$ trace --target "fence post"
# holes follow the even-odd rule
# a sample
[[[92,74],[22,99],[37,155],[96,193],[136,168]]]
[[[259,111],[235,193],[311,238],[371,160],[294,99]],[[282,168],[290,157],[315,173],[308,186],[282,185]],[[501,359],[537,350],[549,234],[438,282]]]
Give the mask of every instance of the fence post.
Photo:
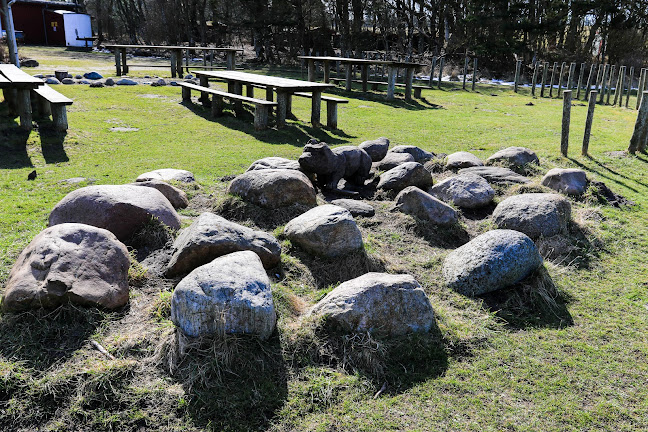
[[[604,96],[606,92],[606,83],[608,74],[610,69],[610,65],[606,64],[603,69],[603,71],[601,79],[601,83],[599,103],[602,104],[604,100]]]
[[[521,70],[522,60],[517,60],[516,63],[515,77],[514,88],[514,92],[517,93],[519,84],[520,74]]]
[[[623,79],[625,75],[625,66],[620,66],[618,75],[617,80],[615,92],[615,96],[613,101],[613,105],[616,106],[620,95],[621,101],[623,98],[623,89],[624,81]]]
[[[637,111],[639,109],[642,98],[642,91],[643,91],[646,74],[646,69],[642,68],[640,73],[639,84],[638,82],[637,96],[636,107]]]
[[[586,119],[584,135],[582,147],[582,155],[587,155],[588,153],[589,142],[590,138],[593,119],[596,102],[596,91],[590,92],[587,115]]]
[[[478,61],[476,57],[473,60],[473,65],[472,84],[472,91],[475,91],[476,79],[477,69]]]
[[[582,82],[584,77],[585,63],[581,63],[581,65],[579,71],[579,75],[577,87],[577,94],[576,99],[579,100],[582,87]]]
[[[586,101],[589,97],[589,93],[592,91],[591,88],[592,82],[594,78],[594,71],[597,70],[596,65],[592,64],[590,68],[590,70],[587,81],[585,92],[585,97]]]
[[[625,107],[628,108],[630,96],[632,88],[634,76],[634,66],[632,66],[631,65],[628,80],[629,78],[628,85],[628,91],[626,95],[626,98]]]
[[[434,71],[436,67],[437,57],[435,56],[434,55],[432,59],[431,66],[429,82],[428,86],[432,88],[433,84]]]
[[[553,96],[553,90],[555,75],[558,64],[557,62],[554,62],[551,77],[550,86],[549,97],[552,98]]]
[[[575,71],[576,63],[571,63],[569,68],[567,84],[567,89],[569,90],[573,90],[573,76]]]
[[[549,63],[544,61],[543,66],[543,70],[541,83],[541,87],[540,96],[544,98],[545,89],[545,85],[547,81],[548,67]]]
[[[535,97],[536,89],[537,75],[538,73],[539,63],[537,60],[534,65],[532,80],[532,96]]]
[[[560,70],[560,73],[558,83],[558,91],[557,96],[560,97],[562,90],[562,80],[564,76],[564,71],[566,64],[566,62],[562,62]]]
[[[634,130],[630,142],[628,149],[628,153],[634,154],[638,151],[643,151],[646,147],[646,141],[648,138],[648,99],[645,97],[648,93],[648,92],[644,92],[641,99],[641,103],[637,117]]]
[[[468,55],[467,57],[466,55],[464,63],[463,86],[463,90],[467,89],[466,88],[466,82],[468,69],[469,61]]]
[[[566,90],[562,92],[563,98],[563,114],[562,121],[561,144],[561,151],[562,155],[566,157],[568,152],[569,131],[572,94],[572,90]]]
[[[608,87],[606,95],[606,99],[605,104],[608,105],[610,104],[610,99],[612,90],[612,86],[614,83],[614,74],[615,76],[617,66],[616,65],[612,65],[612,66],[608,80]]]

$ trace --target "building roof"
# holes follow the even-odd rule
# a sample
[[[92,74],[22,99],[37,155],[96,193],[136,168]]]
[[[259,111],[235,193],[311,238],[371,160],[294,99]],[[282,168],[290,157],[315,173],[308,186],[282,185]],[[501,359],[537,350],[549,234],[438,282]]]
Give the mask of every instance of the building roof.
[[[13,4],[36,4],[45,6],[50,7],[77,7],[78,5],[76,1],[68,0],[62,0],[58,1],[50,0],[18,0]]]

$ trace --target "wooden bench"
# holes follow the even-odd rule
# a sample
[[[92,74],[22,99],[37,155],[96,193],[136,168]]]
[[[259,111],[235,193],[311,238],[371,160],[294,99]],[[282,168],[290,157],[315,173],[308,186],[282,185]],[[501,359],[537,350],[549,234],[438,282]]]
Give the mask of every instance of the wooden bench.
[[[37,103],[32,105],[37,107],[38,116],[47,117],[51,114],[55,129],[59,131],[64,131],[68,129],[68,123],[67,119],[66,106],[71,105],[74,101],[61,94],[47,85],[44,85],[32,90],[32,94],[35,98]]]
[[[337,104],[344,104],[349,102],[348,100],[329,96],[322,95],[321,100],[326,102],[327,106],[327,126],[334,129],[337,129],[337,121],[338,117],[337,110]],[[301,97],[312,98],[312,94],[303,92],[295,92],[294,95]]]
[[[191,90],[200,91],[203,95],[208,94],[212,94],[212,101],[211,105],[212,111],[212,115],[215,117],[221,116],[224,104],[222,100],[226,98],[234,102],[235,111],[240,112],[241,108],[241,101],[255,105],[254,126],[256,130],[262,130],[268,127],[269,107],[277,106],[277,102],[268,101],[226,92],[205,87],[194,84],[183,82],[178,82],[178,85],[182,87],[182,99],[187,102],[191,100]],[[206,106],[207,98],[200,98]]]
[[[414,97],[421,99],[421,91],[424,89],[432,89],[432,87],[427,86],[415,85],[411,85],[414,90]],[[367,84],[371,84],[371,90],[377,91],[379,85],[387,86],[388,84],[387,82],[377,81],[369,81],[368,79]],[[337,83],[342,82],[343,84],[347,80],[343,78],[330,78],[329,80]],[[407,84],[401,83],[396,83],[395,86],[405,88]],[[352,82],[361,84],[362,80],[355,79],[357,80],[352,80]]]

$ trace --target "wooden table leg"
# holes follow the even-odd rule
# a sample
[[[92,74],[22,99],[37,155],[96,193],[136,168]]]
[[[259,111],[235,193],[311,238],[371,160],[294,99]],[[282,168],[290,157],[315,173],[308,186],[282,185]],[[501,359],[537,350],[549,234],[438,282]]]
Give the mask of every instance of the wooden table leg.
[[[209,94],[205,92],[201,92],[200,100],[204,107],[205,106],[209,106],[210,105]],[[207,77],[203,75],[199,76],[200,86],[205,87],[209,87],[209,83]]]
[[[323,62],[324,76],[324,81],[325,83],[329,83],[330,81],[330,61],[326,60]]]
[[[183,72],[182,57],[183,59],[182,53],[182,49],[177,49],[176,51],[175,49],[176,57],[176,70],[177,76],[182,79],[184,75]]]
[[[405,69],[406,77],[405,98],[409,102],[412,98],[412,89],[413,81],[414,69],[410,67],[409,67]]]
[[[351,64],[347,64],[346,67],[346,85],[345,87],[346,91],[351,91],[352,75],[352,66]]]
[[[315,61],[312,59],[308,59],[308,81],[313,82],[315,81]]]
[[[388,82],[387,95],[387,99],[394,99],[395,88],[396,80],[396,68],[392,66],[388,66]]]
[[[17,113],[17,108],[16,104],[17,98],[17,90],[14,88],[4,88],[3,91],[4,98],[6,103],[7,103],[9,114],[14,115]]]
[[[122,50],[121,48],[122,66],[122,70],[124,74],[128,74],[129,73],[129,69],[127,63],[126,49],[124,47]]]
[[[246,96],[249,97],[254,98],[254,86],[250,84],[247,84],[246,87]]]
[[[277,128],[281,128],[285,127],[286,114],[288,101],[288,94],[284,91],[277,89],[277,104],[278,102],[277,111],[277,119],[276,117]]]
[[[321,91],[317,91],[313,90],[312,93],[312,107],[311,122],[314,127],[320,127],[321,125],[320,121],[321,107]]]
[[[175,50],[172,50],[170,54],[171,77],[174,78],[177,76],[177,65],[176,65],[178,60],[177,57]]]
[[[121,62],[121,54],[120,49],[116,48],[115,49],[115,60],[116,74],[117,76],[121,76],[122,75]]]
[[[242,95],[242,84],[239,82],[234,82],[233,85],[233,93],[240,95]],[[242,101],[238,100],[235,100],[233,106],[234,104],[234,109],[237,114],[237,115],[243,111]]]
[[[235,54],[237,54],[233,51],[228,51],[226,55],[227,66],[227,70],[235,70],[235,65],[236,67],[235,60]]]
[[[363,65],[362,64],[361,69],[362,91],[366,93],[368,89],[367,87],[368,75],[368,67],[367,65]]]
[[[20,126],[23,130],[32,131],[32,113],[30,93],[30,89],[17,89],[17,105],[18,113],[20,117]]]

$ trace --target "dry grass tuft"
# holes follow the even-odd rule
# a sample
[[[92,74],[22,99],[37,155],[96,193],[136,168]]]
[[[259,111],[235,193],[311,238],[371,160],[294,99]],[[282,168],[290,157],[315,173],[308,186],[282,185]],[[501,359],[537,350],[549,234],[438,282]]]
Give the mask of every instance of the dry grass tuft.
[[[148,222],[133,235],[127,244],[137,251],[136,255],[139,261],[148,255],[153,251],[160,249],[172,243],[176,234],[173,230],[153,216]]]
[[[212,204],[213,211],[218,214],[227,219],[241,223],[250,223],[262,229],[271,230],[283,224],[311,209],[310,207],[300,204],[296,204],[292,206],[276,209],[267,209],[245,201],[236,196],[231,195],[227,195],[219,199],[215,200]]]

